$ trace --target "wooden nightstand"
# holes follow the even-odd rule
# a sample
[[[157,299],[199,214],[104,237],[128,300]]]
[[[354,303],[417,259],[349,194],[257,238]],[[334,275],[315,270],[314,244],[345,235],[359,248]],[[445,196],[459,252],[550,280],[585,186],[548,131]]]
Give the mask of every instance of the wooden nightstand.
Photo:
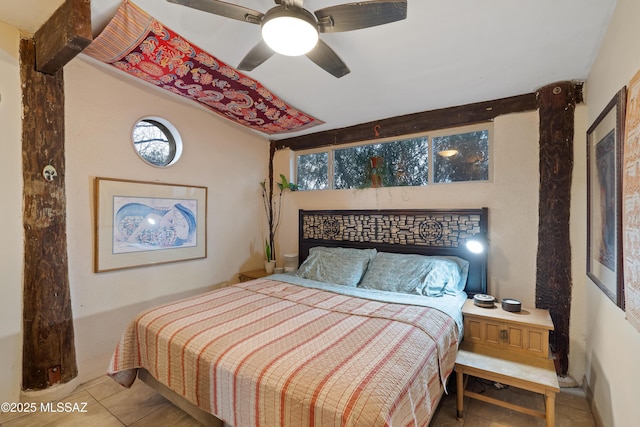
[[[548,334],[554,327],[547,310],[523,308],[521,312],[513,313],[505,311],[500,308],[481,308],[474,305],[472,300],[467,300],[463,308],[464,324],[464,337],[456,358],[457,404],[458,418],[463,418],[464,413],[463,409],[464,395],[473,398],[545,419],[547,427],[553,427],[555,422],[555,394],[560,391],[553,362],[549,357],[548,344]],[[537,411],[466,390],[465,374],[539,393],[545,396],[545,412]]]
[[[482,308],[474,305],[470,298],[465,303],[463,308],[464,324],[464,345],[466,350],[481,352],[485,350],[501,350],[515,353],[525,358],[533,357],[547,359],[549,355],[549,331],[553,330],[554,326],[547,310],[523,308],[520,312],[508,312],[499,307],[491,308]]]
[[[264,269],[258,269],[256,270],[248,271],[239,273],[238,277],[240,282],[244,282],[255,279],[261,278],[266,276],[269,275]]]

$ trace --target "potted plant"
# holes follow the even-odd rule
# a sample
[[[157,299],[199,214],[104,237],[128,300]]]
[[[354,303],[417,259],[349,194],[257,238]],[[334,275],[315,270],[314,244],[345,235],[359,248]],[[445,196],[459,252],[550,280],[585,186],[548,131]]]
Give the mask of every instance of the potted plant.
[[[382,156],[371,156],[370,159],[370,173],[371,185],[373,188],[382,187],[383,185],[383,176],[385,172],[385,168],[384,159]]]
[[[275,255],[272,259],[271,243],[270,245],[268,238],[265,242],[265,259],[264,263],[265,271],[270,274],[273,273],[276,265]]]
[[[286,190],[294,191],[298,188],[296,184],[288,182],[284,174],[280,174],[280,181],[276,182],[277,186],[277,192],[274,196],[273,180],[268,187],[266,181],[261,181],[262,195],[267,219],[268,237],[265,242],[265,269],[268,273],[272,273],[276,263],[275,236],[280,223],[282,211],[282,201],[283,195]]]

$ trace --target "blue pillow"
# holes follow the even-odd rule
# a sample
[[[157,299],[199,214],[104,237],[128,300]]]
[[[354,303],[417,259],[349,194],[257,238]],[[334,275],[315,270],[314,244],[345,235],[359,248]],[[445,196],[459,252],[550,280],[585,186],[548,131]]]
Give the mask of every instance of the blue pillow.
[[[335,284],[356,287],[362,278],[366,270],[369,263],[369,256],[355,256],[339,254],[334,251],[327,252],[310,250],[310,254],[297,271],[295,275],[308,279]]]
[[[379,252],[370,264],[361,282],[358,286],[363,288],[430,296],[440,296],[444,295],[448,286],[456,289],[459,285],[461,277],[460,272],[460,267],[456,261],[438,257],[430,257],[413,254],[400,254]]]
[[[455,256],[440,256],[437,258],[442,258],[455,261],[460,268],[460,281],[456,284],[451,283],[447,285],[445,289],[445,294],[450,295],[456,295],[464,291],[467,283],[469,268],[469,261]]]
[[[376,256],[377,251],[375,248],[367,249],[362,249],[339,247],[326,247],[318,246],[310,249],[309,252],[311,254],[318,252],[333,254],[340,256],[359,257],[365,258],[370,261]]]

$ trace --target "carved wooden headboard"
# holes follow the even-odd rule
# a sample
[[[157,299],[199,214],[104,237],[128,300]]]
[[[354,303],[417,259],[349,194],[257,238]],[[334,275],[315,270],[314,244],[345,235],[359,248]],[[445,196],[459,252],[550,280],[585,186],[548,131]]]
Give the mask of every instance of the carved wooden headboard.
[[[466,249],[466,242],[472,238],[488,238],[488,208],[478,209],[436,210],[299,210],[299,262],[302,263],[308,255],[309,249],[315,246],[365,248],[375,248],[380,252],[411,253],[434,256],[439,255],[457,256],[469,261],[469,274],[465,290],[470,298],[477,293],[487,294],[487,250],[480,254],[475,254]]]

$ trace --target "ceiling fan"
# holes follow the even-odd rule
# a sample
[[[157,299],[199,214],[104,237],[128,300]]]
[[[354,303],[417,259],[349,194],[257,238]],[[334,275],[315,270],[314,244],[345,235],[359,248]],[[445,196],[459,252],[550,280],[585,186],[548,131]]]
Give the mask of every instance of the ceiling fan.
[[[303,0],[275,0],[276,6],[263,13],[241,6],[218,0],[166,0],[169,2],[249,23],[261,25],[263,39],[252,48],[239,64],[238,70],[251,71],[276,53],[292,56],[305,55],[323,69],[338,78],[347,74],[351,71],[332,49],[318,37],[319,33],[341,32],[361,29],[389,23],[405,19],[407,14],[407,0],[377,0],[358,2],[332,6],[317,10],[313,13],[303,8]]]

